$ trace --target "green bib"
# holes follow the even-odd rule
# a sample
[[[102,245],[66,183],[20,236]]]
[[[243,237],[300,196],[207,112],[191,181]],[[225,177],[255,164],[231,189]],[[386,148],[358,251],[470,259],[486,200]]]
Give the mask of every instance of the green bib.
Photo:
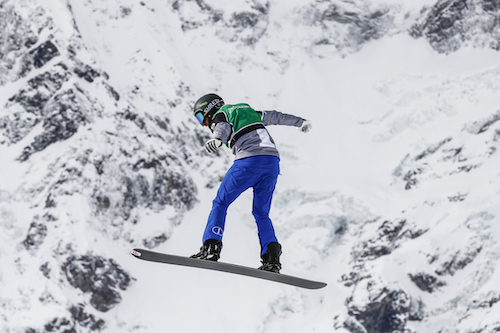
[[[228,122],[232,126],[233,132],[228,143],[227,142],[228,146],[232,147],[235,143],[241,136],[254,130],[260,128],[265,128],[262,121],[262,114],[256,111],[247,104],[243,103],[233,104],[224,105],[214,116],[222,112],[225,115]]]

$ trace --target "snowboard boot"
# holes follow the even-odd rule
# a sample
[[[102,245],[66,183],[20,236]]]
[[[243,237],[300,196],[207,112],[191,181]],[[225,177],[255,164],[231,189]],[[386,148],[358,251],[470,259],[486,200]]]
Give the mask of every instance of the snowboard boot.
[[[222,242],[218,240],[214,239],[209,239],[204,242],[204,245],[200,248],[200,252],[196,254],[191,256],[190,258],[200,259],[214,261],[218,261],[222,247]]]
[[[261,257],[262,266],[257,269],[261,270],[270,271],[270,272],[279,273],[281,266],[280,260],[281,250],[281,244],[274,242],[269,243],[267,252],[263,255]]]

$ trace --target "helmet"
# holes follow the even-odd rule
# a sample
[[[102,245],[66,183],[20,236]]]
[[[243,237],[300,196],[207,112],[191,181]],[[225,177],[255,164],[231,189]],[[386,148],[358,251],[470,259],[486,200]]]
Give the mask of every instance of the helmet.
[[[198,99],[195,104],[193,109],[195,117],[202,125],[207,117],[210,122],[215,113],[224,105],[223,99],[219,96],[215,94],[207,94]]]

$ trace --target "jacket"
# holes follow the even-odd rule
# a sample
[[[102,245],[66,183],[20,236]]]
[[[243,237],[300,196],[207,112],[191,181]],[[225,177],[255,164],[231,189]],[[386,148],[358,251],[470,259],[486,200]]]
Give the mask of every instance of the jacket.
[[[259,155],[268,155],[280,157],[273,139],[265,127],[271,125],[280,125],[300,127],[305,119],[296,116],[275,111],[256,111],[247,104],[241,103],[239,104],[231,104],[225,105],[216,113],[210,126],[213,133],[213,137],[222,141],[231,148],[236,160]]]

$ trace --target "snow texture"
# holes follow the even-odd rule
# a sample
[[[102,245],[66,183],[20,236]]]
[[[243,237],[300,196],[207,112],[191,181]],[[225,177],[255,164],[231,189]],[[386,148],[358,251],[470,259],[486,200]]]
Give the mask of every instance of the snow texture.
[[[499,2],[495,0],[311,0],[150,0],[146,1],[0,0],[0,331],[5,332],[192,332],[491,333],[500,331],[500,171],[500,127]],[[281,152],[281,173],[270,214],[283,249],[283,273],[328,282],[328,288],[310,291],[245,277],[138,261],[128,253],[135,246],[180,255],[197,253],[212,200],[232,158],[228,148],[209,156],[202,147],[211,134],[192,117],[191,107],[198,97],[211,91],[223,96],[227,103],[247,102],[258,110],[273,109],[303,117],[313,122],[312,132],[304,134],[291,127],[268,127]],[[243,194],[229,209],[221,261],[258,267],[260,257],[256,226],[251,215],[252,192]]]

